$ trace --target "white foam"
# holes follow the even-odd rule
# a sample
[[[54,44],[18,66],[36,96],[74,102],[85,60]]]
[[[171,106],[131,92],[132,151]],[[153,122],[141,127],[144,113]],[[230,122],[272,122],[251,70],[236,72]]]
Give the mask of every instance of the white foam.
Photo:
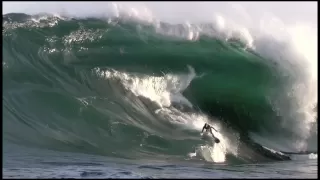
[[[296,154],[290,155],[290,158],[293,160],[316,160],[317,158],[317,154],[313,153],[309,154]]]
[[[226,160],[227,149],[222,142],[218,143],[212,143],[212,145],[206,144],[208,145],[200,145],[196,148],[195,152],[189,153],[189,157],[193,158],[194,157],[198,157],[207,161],[218,163],[227,161]]]
[[[272,99],[272,103],[280,116],[284,117],[282,127],[289,130],[294,130],[299,137],[299,139],[292,139],[290,144],[298,151],[307,149],[307,140],[310,136],[312,123],[316,121],[316,113],[313,109],[317,103],[317,86],[318,82],[316,74],[317,72],[317,36],[313,28],[310,26],[298,24],[292,25],[286,25],[278,19],[273,17],[273,21],[268,24],[272,24],[272,28],[262,31],[264,33],[257,37],[254,44],[256,51],[264,56],[276,60],[283,72],[295,80],[295,81],[287,85],[285,93],[279,93],[279,96]],[[261,26],[264,28],[267,26]]]
[[[80,25],[80,29],[76,31],[71,32],[70,34],[64,37],[63,36],[63,41],[66,46],[70,46],[69,45],[82,43],[86,41],[87,41],[91,42],[96,41],[102,38],[102,33],[106,31],[102,30],[98,30],[100,29],[94,31],[89,29],[90,30],[83,30],[85,29],[81,26]]]
[[[196,75],[193,68],[189,67],[189,73],[187,74],[173,75],[175,74],[166,74],[163,76],[150,76],[141,74],[133,73],[120,72],[115,70],[100,71],[100,69],[96,69],[98,74],[103,76],[108,79],[119,79],[127,90],[129,90],[137,96],[142,96],[147,98],[156,103],[161,107],[167,107],[171,106],[171,103],[174,102],[181,103],[186,105],[192,107],[192,105],[181,93],[187,88],[190,83],[195,77]]]
[[[312,153],[310,154],[309,155],[309,159],[317,159],[317,154]]]

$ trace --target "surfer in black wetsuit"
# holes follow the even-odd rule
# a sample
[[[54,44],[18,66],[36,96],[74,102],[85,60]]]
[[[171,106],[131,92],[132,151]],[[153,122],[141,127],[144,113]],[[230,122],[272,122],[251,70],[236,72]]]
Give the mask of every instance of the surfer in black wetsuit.
[[[206,123],[205,123],[204,127],[203,125],[202,134],[203,132],[206,128],[206,132],[210,132],[215,140],[216,143],[219,143],[221,141],[216,137],[215,137],[212,131],[213,128],[217,133],[217,130],[213,127],[210,125]]]

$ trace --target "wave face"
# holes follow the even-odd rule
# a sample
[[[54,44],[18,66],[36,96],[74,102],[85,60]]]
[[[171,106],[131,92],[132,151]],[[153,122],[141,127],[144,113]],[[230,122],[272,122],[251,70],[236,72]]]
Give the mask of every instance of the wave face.
[[[173,24],[157,21],[148,22],[128,16],[121,16],[110,18],[72,18],[60,17],[48,14],[33,15],[21,14],[5,14],[3,18],[3,95],[4,141],[33,147],[127,158],[153,158],[202,159],[215,162],[252,162],[268,160],[286,160],[290,157],[278,151],[287,151],[291,152],[312,150],[317,142],[317,111],[317,79],[313,78],[313,62],[296,49],[291,41],[280,41],[271,36],[266,35],[253,38],[248,30],[226,30],[221,27],[221,23],[185,24]],[[219,131],[214,133],[222,142],[214,145],[201,138],[200,132],[205,122],[211,123]]]

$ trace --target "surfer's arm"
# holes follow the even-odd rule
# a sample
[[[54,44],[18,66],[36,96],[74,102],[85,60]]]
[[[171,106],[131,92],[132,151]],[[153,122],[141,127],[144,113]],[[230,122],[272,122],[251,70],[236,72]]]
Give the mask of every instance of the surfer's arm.
[[[213,127],[211,125],[211,129],[212,127],[217,133],[217,130]]]

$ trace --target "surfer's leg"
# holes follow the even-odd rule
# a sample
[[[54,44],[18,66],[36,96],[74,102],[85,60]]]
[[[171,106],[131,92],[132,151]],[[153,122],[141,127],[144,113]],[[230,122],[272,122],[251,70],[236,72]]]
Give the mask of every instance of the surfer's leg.
[[[211,133],[213,138],[216,138],[212,132],[211,130],[210,133]]]

